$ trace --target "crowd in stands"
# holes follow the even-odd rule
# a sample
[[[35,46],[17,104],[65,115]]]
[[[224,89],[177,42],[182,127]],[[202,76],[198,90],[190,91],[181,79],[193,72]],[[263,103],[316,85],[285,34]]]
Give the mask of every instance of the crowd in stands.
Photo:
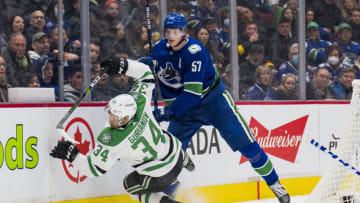
[[[240,100],[299,100],[299,67],[297,17],[298,0],[237,0],[238,41],[237,46],[239,62],[239,87]],[[0,2],[0,93],[0,102],[8,102],[7,89],[13,87],[52,87],[58,97],[58,68],[61,64],[59,60],[58,30],[58,0],[5,0]],[[351,80],[360,79],[360,10],[358,0],[306,0],[306,98],[310,100],[321,100],[325,99],[336,100],[350,99],[352,91]],[[138,59],[149,55],[150,50],[149,37],[154,45],[160,38],[159,1],[150,0],[151,36],[148,35],[146,24],[145,8],[146,0],[89,0],[90,8],[90,44],[91,80],[100,73],[100,63],[103,59],[116,55],[133,59]],[[232,70],[230,64],[230,17],[228,1],[220,0],[167,0],[168,13],[175,12],[182,13],[187,19],[189,36],[198,40],[209,53],[227,88],[232,90]],[[62,31],[64,59],[64,101],[75,102],[79,97],[82,90],[80,25],[80,0],[63,0],[63,11],[64,27]],[[128,92],[134,81],[126,76],[120,75],[109,76],[106,73],[92,91],[92,101],[106,101],[119,94]]]

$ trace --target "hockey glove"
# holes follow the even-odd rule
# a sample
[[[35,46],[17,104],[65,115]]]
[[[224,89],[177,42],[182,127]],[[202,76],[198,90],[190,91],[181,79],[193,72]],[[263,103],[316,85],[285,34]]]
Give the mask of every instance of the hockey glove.
[[[74,144],[69,141],[59,140],[57,144],[52,150],[50,154],[52,157],[56,158],[65,159],[71,162],[75,159],[76,155],[78,154],[80,150],[76,147],[76,144]]]
[[[166,105],[164,108],[164,112],[162,113],[160,109],[157,109],[153,110],[153,114],[158,123],[165,121],[170,121],[173,117],[175,114],[169,110],[169,109]]]
[[[127,59],[120,57],[114,56],[102,62],[100,66],[103,68],[107,68],[107,71],[106,71],[109,75],[122,74],[122,75],[125,74],[128,68],[128,63]]]

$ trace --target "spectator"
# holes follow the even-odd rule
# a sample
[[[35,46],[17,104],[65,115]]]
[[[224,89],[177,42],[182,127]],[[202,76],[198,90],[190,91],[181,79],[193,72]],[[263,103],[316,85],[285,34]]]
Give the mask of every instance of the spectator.
[[[133,85],[134,83],[134,82],[133,78],[131,78],[125,75],[115,74],[109,79],[111,79],[109,88],[111,96],[112,97],[116,96],[120,94],[128,93]]]
[[[259,34],[258,27],[258,25],[254,22],[249,22],[245,27],[245,29],[242,34],[241,39],[238,46],[238,50],[240,57],[239,59],[240,63],[244,61],[245,60],[248,53],[249,49],[252,44],[258,44],[264,47],[264,55],[267,56],[267,38],[263,35]]]
[[[6,74],[6,63],[3,57],[0,54],[0,102],[7,102],[8,100],[8,88],[12,87],[8,84]]]
[[[246,98],[252,100],[274,100],[275,98],[275,91],[273,87],[271,86],[272,81],[273,73],[270,67],[265,65],[258,65],[255,72],[255,77],[254,79],[255,85],[249,88],[249,89],[246,95]]]
[[[147,30],[145,25],[141,24],[136,26],[131,30],[130,29],[129,38],[129,39],[132,51],[131,56],[130,58],[137,59],[148,55],[149,53],[149,44]]]
[[[28,47],[32,46],[31,45],[30,43],[31,43],[33,35],[38,32],[44,32],[45,26],[45,15],[43,11],[39,10],[36,10],[31,13],[30,22],[30,26],[25,29],[25,33],[26,39],[28,43]]]
[[[223,82],[227,90],[230,91],[232,90],[232,80],[231,80],[232,78],[231,74],[232,70],[230,69],[232,69],[231,64],[229,64],[224,67],[224,68],[219,71],[219,75]]]
[[[257,27],[257,29],[260,35],[265,36],[268,38],[273,34],[273,30],[270,25],[269,27],[257,19],[255,14],[249,7],[243,6],[237,6],[237,12],[239,13],[238,22],[238,33],[242,33],[246,28],[247,25],[252,22],[256,23]]]
[[[257,67],[257,66],[265,64],[264,57],[264,47],[258,44],[253,44],[250,48],[248,56],[244,62],[240,64],[239,69],[240,76],[239,77],[240,90],[245,92],[249,89],[248,88],[254,85],[255,71]]]
[[[10,35],[10,42],[9,42],[7,50],[3,53],[3,56],[6,62],[7,70],[7,74],[8,82],[14,87],[16,87],[21,84],[19,83],[20,79],[26,71],[27,72],[33,72],[32,64],[30,58],[27,56],[26,51],[26,40],[23,34],[19,33],[14,33]]]
[[[49,5],[46,11],[46,17],[47,17],[45,26],[44,31],[46,33],[50,33],[53,29],[53,28],[57,26],[58,22],[59,15],[58,0],[50,0]],[[69,20],[63,17],[63,26],[67,31],[69,24]],[[64,15],[65,11],[65,9],[63,5],[61,15]]]
[[[9,29],[7,33],[8,35],[12,33],[16,33],[18,32],[24,34],[24,31],[25,25],[23,17],[18,15],[13,15],[10,20]]]
[[[27,72],[23,74],[21,79],[20,82],[20,86],[23,87],[39,88],[40,87],[40,83],[38,77],[35,73],[31,72]]]
[[[330,80],[330,75],[329,70],[323,67],[319,67],[321,68],[316,69],[311,81],[306,84],[306,99],[309,100],[326,100],[333,99],[335,98],[335,94],[333,90],[329,84]]]
[[[33,50],[29,50],[28,53],[29,56],[32,62],[33,63],[41,57],[41,56],[48,55],[50,51],[50,36],[47,34],[43,32],[39,32],[35,34],[32,39],[32,43],[31,45]]]
[[[97,84],[91,92],[91,97],[92,101],[108,101],[112,98],[109,87],[108,86],[108,81],[109,75],[106,73],[105,73],[98,82]],[[98,64],[95,66],[94,67],[95,69],[91,71],[92,75],[93,75],[96,77],[100,71],[100,65]],[[93,71],[95,72],[96,70],[96,73],[93,73]]]
[[[204,20],[210,17],[214,18],[216,23],[219,24],[220,20],[220,18],[217,13],[215,4],[214,4],[213,0],[198,0],[197,6],[194,7],[194,16],[201,21],[202,24],[204,24]]]
[[[298,47],[298,43],[295,43],[291,45],[288,55],[288,61],[287,61],[280,65],[279,69],[276,76],[278,81],[281,81],[283,76],[286,74],[290,73],[294,74],[297,78],[296,78],[298,81],[298,68],[299,62]],[[308,82],[310,81],[310,77],[309,70],[307,67],[306,72],[306,81]]]
[[[90,42],[90,63],[92,64],[96,64],[100,62],[100,41],[96,39],[92,39]]]
[[[351,15],[349,23],[350,27],[351,25],[352,31],[352,40],[358,43],[360,43],[360,8],[356,8],[351,11]]]
[[[116,25],[120,20],[119,16],[120,8],[120,3],[116,0],[109,0],[107,1],[106,1],[104,6],[103,15],[99,20],[100,25],[102,30],[101,35],[104,33],[110,32],[112,31],[111,29],[116,26]]]
[[[284,18],[285,19],[290,23],[290,34],[289,32],[290,37],[294,37],[296,36],[297,26],[296,27],[297,23],[296,21],[295,12],[297,10],[293,10],[291,7],[287,7],[283,9],[281,14],[280,17],[277,18],[275,23],[274,28],[278,29],[279,23],[281,20],[282,22]]]
[[[51,87],[55,88],[56,91],[57,89],[57,78],[54,78],[54,67],[55,61],[53,58],[45,56],[43,56],[35,62],[34,66],[40,82],[40,87]]]
[[[354,64],[357,57],[360,53],[360,45],[357,43],[353,41],[351,41],[352,35],[352,29],[350,25],[346,23],[341,23],[340,25],[339,23],[337,34],[337,39],[335,43],[336,44],[341,47],[343,53],[345,57],[346,57],[350,60],[346,63],[353,64]]]
[[[204,27],[208,30],[209,34],[210,40],[215,47],[214,48],[216,51],[218,46],[219,40],[219,36],[218,32],[219,30],[219,26],[215,20],[215,19],[211,17],[206,19],[205,19],[203,23]]]
[[[339,6],[342,16],[343,20],[347,22],[349,21],[351,15],[351,11],[356,8],[357,8],[356,1],[354,0],[340,0],[340,4]]]
[[[298,98],[297,91],[296,93],[297,80],[295,75],[291,73],[287,73],[282,75],[281,82],[278,88],[276,88],[275,93],[275,99],[278,100],[297,100]]]
[[[269,52],[271,55],[271,61],[274,63],[275,67],[279,67],[282,63],[286,62],[288,58],[287,58],[289,51],[290,46],[298,40],[296,38],[291,36],[291,22],[286,18],[281,18],[278,23],[277,28],[277,32],[270,40],[271,44],[269,48]]]
[[[306,52],[307,56],[308,64],[312,66],[316,66],[321,63],[325,62],[326,59],[325,50],[331,44],[329,41],[321,40],[320,37],[320,33],[318,24],[315,22],[311,22],[307,24],[307,29],[306,36],[307,34],[306,45]]]
[[[350,100],[353,92],[352,82],[355,78],[355,70],[351,67],[346,67],[342,69],[337,83],[333,86],[333,89],[335,93],[335,98],[338,100]]]
[[[340,9],[339,9],[335,3],[335,0],[318,0],[316,1],[312,1],[311,5],[310,6],[314,12],[315,14],[315,19],[314,21],[316,22],[324,28],[324,30],[330,34],[335,32],[334,31],[336,30],[336,26],[340,24],[343,20]]]
[[[306,26],[309,23],[314,21],[315,15],[314,11],[310,8],[309,7],[306,11]],[[320,34],[320,39],[328,41],[330,40],[329,35],[330,34],[326,32],[322,26],[318,25],[319,30]]]
[[[81,68],[77,66],[71,69],[68,74],[68,81],[69,83],[64,85],[64,100],[71,102],[75,102],[79,99],[81,95],[82,85],[82,75]]]
[[[201,27],[197,29],[194,34],[195,34],[195,39],[199,41],[203,45],[210,55],[210,56],[214,61],[215,56],[215,52],[216,48],[214,48],[214,46],[211,40],[210,39],[210,35],[208,29],[205,28],[205,27]]]
[[[331,45],[326,49],[325,53],[327,57],[327,58],[326,62],[319,65],[318,66],[317,68],[323,67],[327,69],[329,69],[328,70],[330,74],[330,83],[333,83],[337,81],[341,71],[344,67],[349,66],[349,64],[347,64],[343,63],[342,59],[343,57],[343,53],[341,49],[338,45]]]

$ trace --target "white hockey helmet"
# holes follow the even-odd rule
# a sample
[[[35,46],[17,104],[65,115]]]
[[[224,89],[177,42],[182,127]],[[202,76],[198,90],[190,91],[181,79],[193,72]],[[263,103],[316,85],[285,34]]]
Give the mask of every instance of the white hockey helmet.
[[[137,105],[134,99],[131,95],[127,94],[120,94],[109,101],[108,106],[109,112],[110,112],[118,117],[119,121],[119,125],[120,127],[125,125],[134,118],[135,115],[137,110]]]

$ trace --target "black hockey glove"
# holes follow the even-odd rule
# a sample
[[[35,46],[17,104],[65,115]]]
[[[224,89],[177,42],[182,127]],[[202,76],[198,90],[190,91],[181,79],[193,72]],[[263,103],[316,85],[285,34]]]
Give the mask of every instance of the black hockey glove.
[[[76,147],[76,145],[69,141],[59,140],[57,144],[52,150],[50,154],[52,157],[56,158],[65,159],[71,162],[75,159],[76,155],[78,154],[80,150]]]
[[[106,73],[107,73],[110,75],[121,74],[125,74],[128,68],[128,63],[127,59],[120,57],[114,56],[102,62],[100,66],[107,69]]]

